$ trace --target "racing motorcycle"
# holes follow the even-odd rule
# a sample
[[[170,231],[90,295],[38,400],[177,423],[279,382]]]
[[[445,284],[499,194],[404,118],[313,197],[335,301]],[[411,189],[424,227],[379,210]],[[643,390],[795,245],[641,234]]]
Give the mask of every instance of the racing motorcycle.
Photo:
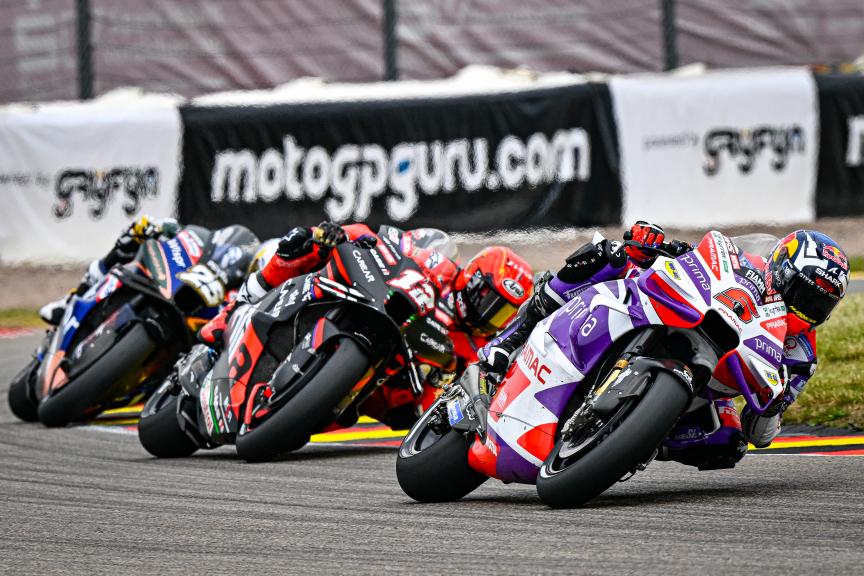
[[[653,265],[635,278],[610,281],[590,286],[536,326],[519,355],[497,387],[482,377],[476,364],[468,369],[462,378],[448,387],[405,436],[398,454],[396,473],[404,493],[420,502],[452,501],[464,497],[491,476],[505,482],[535,483],[540,499],[551,507],[574,507],[589,501],[623,478],[645,468],[681,417],[719,397],[741,396],[756,414],[762,414],[784,391],[780,368],[786,325],[786,308],[782,301],[766,302],[764,282],[759,274],[741,267],[731,239],[711,231],[695,249],[673,258],[670,245],[659,248]],[[720,418],[713,408],[715,432],[720,429]]]
[[[332,425],[345,427],[357,422],[360,406],[381,385],[409,387],[419,397],[425,378],[453,362],[453,346],[445,326],[434,318],[438,295],[418,264],[399,250],[399,239],[382,235],[374,245],[346,242],[334,248],[329,263],[321,270],[290,279],[276,288],[255,305],[242,305],[232,314],[225,333],[222,354],[200,344],[177,363],[176,369],[144,406],[139,425],[139,439],[147,451],[158,457],[179,457],[226,444],[235,444],[239,456],[248,461],[263,461],[304,446],[312,434]]]
[[[8,399],[13,413],[22,420],[40,422],[52,427],[91,418],[105,410],[135,403],[147,397],[169,372],[177,357],[192,346],[197,329],[217,312],[228,290],[236,287],[243,278],[258,242],[254,234],[245,227],[233,226],[212,233],[203,228],[190,225],[170,240],[149,239],[142,244],[135,258],[130,263],[113,267],[102,280],[81,296],[71,296],[59,327],[48,332],[29,363],[10,384]]]

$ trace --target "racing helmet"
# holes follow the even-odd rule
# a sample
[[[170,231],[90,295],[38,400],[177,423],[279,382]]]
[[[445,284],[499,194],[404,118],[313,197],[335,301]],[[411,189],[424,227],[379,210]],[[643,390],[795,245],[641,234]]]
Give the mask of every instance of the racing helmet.
[[[848,258],[836,242],[825,234],[810,230],[797,230],[779,241],[767,259],[765,277],[769,292],[780,294],[788,310],[787,320],[790,333],[804,331],[819,325],[826,321],[846,292],[849,274]]]
[[[475,334],[489,336],[499,331],[511,321],[520,306],[530,297],[533,286],[531,266],[511,249],[499,246],[492,246],[484,249],[471,259],[457,276],[454,285],[454,303],[455,311],[461,322],[470,327]]]
[[[275,254],[278,248],[280,242],[280,238],[272,238],[265,241],[260,244],[257,251],[251,261],[247,272],[248,276],[254,274],[264,268],[264,267]]]

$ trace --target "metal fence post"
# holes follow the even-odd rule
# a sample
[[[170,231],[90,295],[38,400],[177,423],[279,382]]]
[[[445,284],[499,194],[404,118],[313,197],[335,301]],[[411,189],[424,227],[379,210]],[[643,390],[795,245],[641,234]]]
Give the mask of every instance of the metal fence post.
[[[660,0],[661,8],[661,31],[663,44],[664,66],[664,70],[671,70],[679,67],[679,55],[677,45],[677,34],[675,10],[676,8],[676,0]]]
[[[77,53],[78,75],[78,93],[80,99],[93,99],[92,41],[91,32],[91,13],[89,0],[76,0],[77,28]]]
[[[382,0],[382,8],[383,14],[382,23],[384,59],[384,80],[389,81],[399,80],[399,73],[397,60],[398,42],[396,31],[397,17],[396,0]]]

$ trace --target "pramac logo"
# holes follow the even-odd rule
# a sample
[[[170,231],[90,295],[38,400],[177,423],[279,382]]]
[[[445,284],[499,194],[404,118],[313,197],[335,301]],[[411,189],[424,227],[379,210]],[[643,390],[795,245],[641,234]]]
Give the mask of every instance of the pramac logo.
[[[545,384],[546,382],[544,378],[545,374],[551,373],[551,369],[545,364],[540,364],[540,362],[531,346],[525,346],[521,355],[521,357],[528,371],[532,372],[536,378],[541,384]]]

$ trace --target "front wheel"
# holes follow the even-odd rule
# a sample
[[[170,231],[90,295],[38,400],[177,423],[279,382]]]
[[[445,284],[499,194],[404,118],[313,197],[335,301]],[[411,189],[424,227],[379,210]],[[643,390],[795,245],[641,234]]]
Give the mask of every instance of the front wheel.
[[[311,435],[332,421],[332,411],[360,380],[370,365],[366,353],[351,339],[345,337],[316,375],[294,396],[283,406],[265,420],[245,433],[237,437],[236,444],[238,455],[245,460],[252,462],[269,460],[283,453],[298,449],[307,443]]]
[[[105,399],[118,380],[142,367],[147,360],[157,348],[157,344],[149,335],[143,324],[137,323],[95,362],[57,391],[43,398],[38,410],[39,420],[48,427],[63,426],[71,422],[80,420],[98,410],[99,402]]]
[[[151,454],[158,458],[177,458],[190,456],[198,449],[198,445],[190,438],[186,434],[181,427],[178,419],[177,404],[180,398],[178,394],[172,394],[170,390],[160,388],[147,402],[142,412],[138,427],[139,440],[144,448]]]
[[[443,403],[436,403],[418,421],[403,441],[396,461],[396,472],[398,481],[404,493],[416,501],[424,503],[445,502],[458,500],[475,490],[489,478],[471,468],[468,463],[468,453],[471,443],[461,434],[453,429],[436,431],[436,427],[442,425],[446,417],[436,412],[443,407]]]
[[[11,410],[14,415],[21,420],[27,422],[34,422],[38,420],[38,401],[36,398],[34,387],[36,375],[39,367],[39,361],[35,358],[30,361],[26,367],[19,372],[11,382],[8,392],[8,402]]]
[[[562,436],[541,467],[537,480],[538,495],[543,502],[554,508],[571,508],[584,504],[610,487],[626,474],[648,460],[685,410],[690,400],[689,393],[677,378],[665,372],[659,372],[643,397],[627,412],[627,407],[602,428],[595,436],[576,440],[571,436]]]

